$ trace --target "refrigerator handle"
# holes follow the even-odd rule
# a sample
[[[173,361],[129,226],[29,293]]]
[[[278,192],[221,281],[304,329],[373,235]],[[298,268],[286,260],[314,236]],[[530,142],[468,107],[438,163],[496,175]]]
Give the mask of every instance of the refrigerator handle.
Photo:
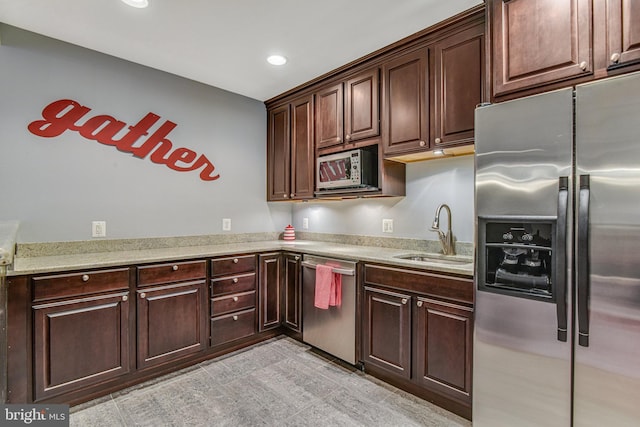
[[[567,306],[566,302],[567,284],[567,257],[566,244],[568,197],[568,192],[569,180],[567,176],[559,178],[558,204],[557,211],[557,224],[556,265],[556,300],[557,322],[557,337],[558,341],[567,342]]]
[[[578,345],[585,347],[589,347],[589,308],[590,286],[589,261],[589,214],[590,192],[590,175],[581,175],[579,182],[579,190],[577,236],[577,293],[578,327]]]

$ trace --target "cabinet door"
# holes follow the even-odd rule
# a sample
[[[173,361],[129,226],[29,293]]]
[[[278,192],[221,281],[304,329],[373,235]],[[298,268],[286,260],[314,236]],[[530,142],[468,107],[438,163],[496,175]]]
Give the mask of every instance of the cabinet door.
[[[423,298],[418,298],[416,304],[416,355],[415,366],[416,380],[423,386],[466,403],[471,404],[472,352],[473,310],[469,308]]]
[[[271,253],[259,256],[260,271],[259,290],[259,299],[260,303],[259,312],[259,331],[262,331],[280,326],[280,306],[281,266],[281,257],[279,253]]]
[[[301,332],[301,308],[302,304],[301,295],[301,256],[297,254],[285,254],[284,261],[284,266],[285,270],[284,274],[283,299],[283,322],[286,327],[297,332]]]
[[[314,139],[313,130],[314,126],[313,117],[313,97],[310,95],[294,101],[291,105],[292,116],[291,131],[291,197],[296,199],[313,198],[314,194],[314,178],[315,174],[314,151]]]
[[[268,117],[267,164],[267,193],[267,197],[269,201],[288,200],[290,193],[290,129],[289,104],[269,110]]]
[[[123,293],[33,305],[34,325],[34,392],[36,401],[98,383],[128,373],[130,369],[129,356],[130,352],[128,291]]]
[[[368,138],[379,136],[380,132],[379,107],[379,70],[377,67],[373,69],[360,74],[346,81],[345,106],[344,118],[345,120],[345,139],[347,143]]]
[[[414,52],[409,53],[387,63],[383,67],[383,100],[385,120],[383,120],[383,150],[385,155],[396,155],[428,149],[429,108],[428,103],[429,96],[428,55],[428,49],[421,49]]]
[[[432,128],[434,132],[431,148],[436,148],[455,145],[472,144],[474,140],[474,115],[476,106],[484,101],[485,85],[484,25],[478,25],[447,38],[433,45],[434,61],[434,85],[433,108],[434,118]]]
[[[343,83],[338,84],[324,88],[316,93],[315,98],[315,104],[316,112],[315,116],[316,130],[316,148],[323,148],[335,146],[343,143],[342,137],[343,135]]]
[[[500,95],[575,77],[592,72],[591,35],[591,0],[513,0],[506,2],[502,0],[489,0],[488,5],[492,46],[494,95]]]
[[[394,374],[407,379],[411,378],[411,296],[371,287],[365,287],[364,297],[365,299],[363,333],[363,357],[365,364],[372,364]]]
[[[640,3],[636,0],[607,0],[606,4],[607,10],[607,26],[608,44],[607,61],[610,66],[617,66],[640,61]]]
[[[137,356],[138,368],[144,368],[163,363],[190,354],[204,350],[206,346],[206,325],[208,316],[206,280],[179,283],[155,288],[146,288],[137,290],[137,303],[138,315],[137,319],[138,343],[138,351]]]

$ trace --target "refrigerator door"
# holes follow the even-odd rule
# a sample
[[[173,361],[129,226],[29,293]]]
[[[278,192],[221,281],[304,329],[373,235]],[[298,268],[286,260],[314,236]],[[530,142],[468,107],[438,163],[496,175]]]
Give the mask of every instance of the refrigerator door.
[[[555,302],[524,298],[478,290],[484,277],[477,273],[474,343],[473,400],[473,427],[569,426],[571,421],[571,337],[566,341],[558,340],[558,314]],[[573,93],[571,88],[536,96],[477,108],[475,130],[476,168],[476,211],[479,219],[475,227],[482,227],[488,217],[545,217],[555,221],[559,208],[559,183],[562,177],[571,177],[572,170],[573,110]],[[479,272],[485,260],[479,247],[477,264]],[[570,249],[565,241],[556,243],[556,248]],[[567,218],[572,218],[570,205],[567,209]],[[571,230],[565,230],[567,238],[571,240]],[[568,250],[564,259],[571,259]],[[571,194],[566,192],[567,199],[571,201]],[[483,231],[478,229],[479,240]]]
[[[582,182],[579,191],[577,219],[580,226],[576,231],[577,315],[575,362],[574,409],[574,426],[637,426],[640,422],[640,72],[580,86],[576,88],[576,173]]]

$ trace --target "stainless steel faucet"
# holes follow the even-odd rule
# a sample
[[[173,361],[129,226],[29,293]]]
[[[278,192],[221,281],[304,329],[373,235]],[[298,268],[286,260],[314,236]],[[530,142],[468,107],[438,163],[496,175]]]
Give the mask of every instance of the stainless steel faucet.
[[[437,232],[442,246],[443,254],[448,255],[455,255],[455,247],[453,237],[451,221],[451,211],[449,206],[445,204],[442,204],[437,208],[435,218],[432,225],[431,230]],[[447,212],[448,228],[446,234],[441,231],[439,227],[440,216],[441,210],[446,207]]]

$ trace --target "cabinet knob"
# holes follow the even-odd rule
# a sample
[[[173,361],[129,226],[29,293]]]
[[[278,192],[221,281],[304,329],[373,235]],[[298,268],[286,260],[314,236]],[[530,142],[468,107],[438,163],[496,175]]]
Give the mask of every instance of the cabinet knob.
[[[233,301],[236,302],[240,299],[237,297],[233,297]]]
[[[122,296],[122,301],[126,301],[128,300],[128,296],[127,295],[123,295],[125,296]]]
[[[140,298],[143,299],[146,297],[146,293],[142,292],[140,295]]]
[[[237,321],[238,320],[238,316],[236,315],[234,315],[233,318],[234,321]]]
[[[437,137],[439,138],[435,138],[434,142],[437,144],[440,144],[442,142],[441,138]]]
[[[621,56],[620,53],[616,53],[618,52],[611,54],[611,58],[610,58],[612,63],[618,63],[620,59]]]
[[[177,271],[179,268],[179,266],[177,265],[173,265],[172,268],[173,271]]]
[[[417,304],[418,307],[422,307],[423,305],[423,301],[418,301]]]
[[[339,137],[337,137],[336,140],[337,143],[340,143],[341,142],[341,138]]]
[[[233,261],[234,264],[236,264],[240,261],[239,260],[238,258],[234,258]]]
[[[238,283],[238,278],[233,278],[232,281],[234,283]]]
[[[294,198],[295,196],[294,192],[293,194],[292,192],[290,195],[291,198]]]
[[[419,143],[420,146],[422,147],[426,146],[426,142],[421,140]]]
[[[288,195],[287,194],[283,194],[283,198],[286,198],[284,199],[288,198]]]
[[[408,301],[408,300],[407,298],[403,298],[401,301],[403,305],[406,305]]]
[[[89,279],[89,275],[86,274],[82,276],[82,280],[83,282],[87,282]]]
[[[300,256],[296,256],[293,258],[297,261],[300,260]]]
[[[345,139],[348,141],[349,141],[351,137],[349,136],[351,135],[346,135]]]
[[[586,61],[582,61],[579,65],[580,69],[582,69],[584,72],[587,68],[587,63]]]

